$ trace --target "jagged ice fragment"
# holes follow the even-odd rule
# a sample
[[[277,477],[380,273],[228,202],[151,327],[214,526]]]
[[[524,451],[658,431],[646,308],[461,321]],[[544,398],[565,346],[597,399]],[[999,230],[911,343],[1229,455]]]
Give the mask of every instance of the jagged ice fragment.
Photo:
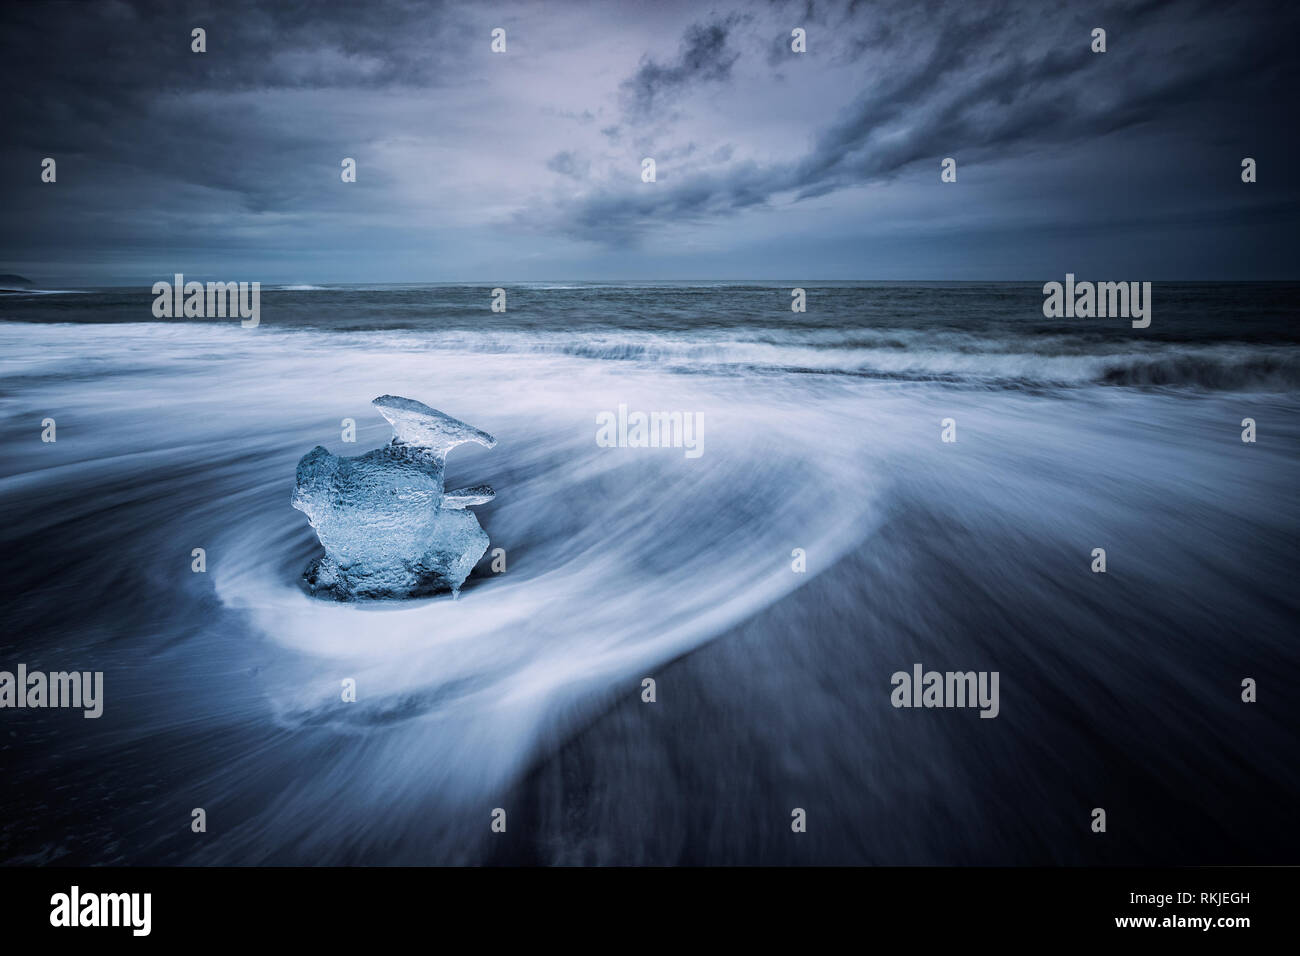
[[[494,448],[496,440],[486,433],[412,399],[386,395],[372,401],[394,428],[392,443],[357,457],[338,457],[319,445],[300,459],[292,505],[306,514],[327,553],[309,567],[304,577],[312,592],[323,592],[340,599],[420,596],[450,589],[455,595],[490,542],[469,507],[491,501],[495,492],[485,484],[444,493],[444,463],[449,450],[468,441]]]

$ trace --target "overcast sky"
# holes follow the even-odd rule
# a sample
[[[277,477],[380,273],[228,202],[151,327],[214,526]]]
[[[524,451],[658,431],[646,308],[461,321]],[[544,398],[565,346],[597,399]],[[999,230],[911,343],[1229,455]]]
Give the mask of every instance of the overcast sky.
[[[1293,251],[1300,219],[1296,173],[1297,3],[1186,3],[892,2],[405,3],[10,3],[1,8],[0,268],[50,285],[140,283],[171,275],[273,282],[517,281],[555,279],[1060,279],[1067,271],[1095,279],[1300,278]],[[1258,160],[1258,183],[1241,183],[1240,162]],[[940,182],[942,158],[957,159],[957,183]],[[1107,29],[1107,53],[1090,51],[1092,28]],[[57,183],[40,182],[42,158],[57,160]],[[206,28],[207,53],[191,53],[192,28]],[[356,158],[357,182],[340,182],[342,158]],[[807,53],[790,51],[792,28],[806,29]],[[642,157],[654,157],[658,182],[641,182]],[[491,52],[493,28],[505,28],[507,52]]]

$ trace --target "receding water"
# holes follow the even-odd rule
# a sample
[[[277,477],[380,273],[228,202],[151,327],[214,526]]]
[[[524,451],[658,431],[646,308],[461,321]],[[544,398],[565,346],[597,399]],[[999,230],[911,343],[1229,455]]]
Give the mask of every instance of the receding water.
[[[1152,328],[1133,331],[1123,319],[1044,320],[1039,285],[809,285],[809,313],[791,314],[789,286],[552,283],[508,288],[508,312],[491,313],[489,287],[264,288],[258,329],[230,320],[151,321],[149,289],[0,297],[0,490],[5,591],[0,668],[105,671],[104,717],[86,721],[78,711],[0,711],[0,861],[75,863],[1212,863],[1294,860],[1300,748],[1295,717],[1300,366],[1295,345],[1300,285],[1156,285]],[[386,392],[418,399],[496,436],[495,450],[464,446],[448,459],[448,487],[489,482],[498,499],[475,509],[493,543],[459,598],[339,606],[307,597],[297,579],[320,545],[291,498],[296,460],[315,445],[357,455],[392,436],[369,400]],[[891,708],[889,675],[919,662],[937,670],[999,670],[1001,714]],[[595,416],[619,406],[700,414],[703,451],[598,447]],[[1109,833],[1089,832],[1091,808],[1107,808]],[[1259,680],[1259,703],[1241,703],[1240,680]],[[191,808],[207,809],[208,833],[189,832]],[[790,833],[791,808],[808,810],[808,833]],[[1089,572],[1093,547],[1107,548],[1108,573]],[[489,832],[492,808],[508,810],[507,834]],[[940,443],[940,420],[956,419],[958,442]],[[357,444],[339,441],[343,418],[357,420]],[[1259,442],[1240,441],[1242,418],[1256,419]],[[640,702],[645,676],[657,679],[657,703]],[[356,680],[358,702],[340,702],[342,679]],[[57,443],[40,442],[45,417],[57,420]],[[207,549],[207,574],[190,571],[196,547]],[[792,549],[805,549],[807,573],[791,572]],[[496,547],[506,550],[505,574],[488,567]]]

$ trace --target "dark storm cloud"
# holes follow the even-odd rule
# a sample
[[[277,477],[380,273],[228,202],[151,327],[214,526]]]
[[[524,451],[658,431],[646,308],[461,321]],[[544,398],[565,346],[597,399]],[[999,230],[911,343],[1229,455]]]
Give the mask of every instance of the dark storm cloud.
[[[308,215],[321,193],[311,185],[324,155],[336,166],[343,150],[356,151],[366,131],[347,114],[351,92],[435,87],[462,81],[442,66],[447,48],[464,30],[440,2],[403,2],[290,4],[236,0],[190,5],[154,1],[9,4],[0,7],[0,84],[18,95],[6,98],[4,169],[21,184],[33,156],[58,156],[61,188],[85,201],[74,227],[63,221],[55,228],[61,248],[102,246],[110,234],[115,245],[148,234],[164,245],[197,235],[195,214],[147,213],[161,195],[190,194],[208,236],[241,213],[257,217],[270,212]],[[4,244],[33,242],[46,198],[18,189],[8,197]],[[191,30],[206,30],[206,53],[191,52]],[[302,109],[287,108],[298,97]]]
[[[739,54],[728,46],[728,36],[740,18],[734,16],[704,24],[694,24],[686,30],[677,59],[670,64],[661,64],[647,57],[643,59],[637,71],[621,85],[628,99],[629,112],[643,116],[650,113],[666,96],[696,83],[721,82],[728,79]]]
[[[1072,222],[1112,220],[1137,236],[1139,224],[1251,222],[1264,206],[1294,210],[1300,191],[1281,171],[1300,144],[1290,107],[1299,84],[1292,44],[1300,16],[1296,5],[1190,0],[1090,6],[1034,0],[755,3],[727,0],[702,8],[688,0],[652,4],[403,2],[292,4],[247,0],[186,5],[158,0],[0,5],[0,129],[0,272],[65,260],[74,278],[89,263],[109,274],[128,252],[146,273],[167,272],[178,248],[200,260],[269,253],[310,266],[318,249],[338,249],[345,261],[363,234],[377,261],[481,263],[547,261],[548,249],[567,245],[570,263],[588,254],[612,274],[668,229],[692,229],[738,261],[747,242],[781,243],[788,208],[825,208],[833,195],[841,221],[856,216],[882,236],[917,227],[912,210],[938,190],[938,160],[955,156],[965,185],[997,163],[996,185],[986,192],[954,191],[973,236],[1016,229],[1024,215],[1007,211],[1022,181],[1044,182],[1058,165],[1054,212]],[[1113,170],[1117,151],[1148,166],[1168,165],[1167,177],[1147,169],[1140,188],[1099,193],[1092,170]],[[1269,178],[1247,195],[1231,169],[1244,155],[1259,155]],[[501,24],[510,30],[510,55],[492,55],[488,31]],[[58,188],[39,184],[43,156],[58,156]],[[339,160],[357,157],[358,183],[339,189]],[[1089,51],[1090,29],[1108,30],[1108,53]],[[790,30],[808,30],[808,53],[790,52]],[[637,178],[643,156],[657,159],[657,183]],[[193,27],[206,28],[208,53],[190,53]],[[1208,184],[1191,177],[1212,166],[1219,178]],[[893,221],[880,218],[880,202],[894,201]]]
[[[825,30],[820,42],[835,45],[830,55],[841,56],[846,48],[869,63],[889,62],[889,72],[875,76],[858,100],[816,135],[811,149],[797,162],[762,165],[750,162],[727,169],[675,176],[661,165],[655,189],[632,191],[615,184],[565,207],[558,227],[568,235],[620,246],[634,243],[653,224],[713,219],[770,202],[780,196],[798,201],[893,177],[923,160],[933,165],[936,182],[940,158],[958,154],[963,164],[1074,143],[1088,143],[1127,128],[1160,121],[1174,130],[1205,126],[1221,138],[1283,90],[1297,88],[1292,29],[1279,29],[1274,8],[1246,6],[1225,23],[1216,2],[1122,5],[1092,11],[1085,20],[1062,7],[1058,16],[1043,18],[1035,4],[931,4],[859,7],[872,21],[859,32],[850,20]],[[1102,22],[1110,25],[1109,52],[1095,55],[1089,47],[1090,26]],[[912,37],[908,56],[893,58],[899,37]],[[644,67],[629,82],[640,85]],[[1294,11],[1284,18],[1294,28]]]
[[[234,0],[193,6],[150,0],[105,3],[4,5],[0,18],[0,79],[5,89],[22,91],[7,105],[6,132],[10,146],[131,160],[145,147],[157,157],[149,166],[176,173],[192,168],[194,182],[224,186],[222,170],[233,171],[242,164],[230,161],[245,152],[241,137],[258,140],[266,131],[233,120],[229,113],[203,111],[180,117],[181,126],[144,129],[145,121],[180,95],[430,85],[440,78],[438,64],[446,23],[438,3],[381,2],[360,7],[350,3],[295,5]],[[306,123],[284,131],[288,150],[316,136]],[[192,28],[207,30],[207,52],[200,57],[190,51]],[[186,143],[210,141],[213,149],[193,150]],[[183,153],[185,166],[169,162]],[[247,177],[252,183],[266,182],[265,177]]]
[[[363,5],[348,2],[293,4],[232,0],[191,5],[159,0],[112,0],[102,3],[31,3],[0,6],[0,47],[5,53],[0,67],[6,79],[22,79],[25,106],[47,107],[63,92],[125,103],[131,99],[193,89],[225,90],[356,85],[425,84],[439,79],[439,55],[447,25],[447,10],[440,1],[377,0]],[[206,29],[208,54],[197,60],[189,47],[192,28]],[[38,85],[31,81],[42,76],[46,83]]]

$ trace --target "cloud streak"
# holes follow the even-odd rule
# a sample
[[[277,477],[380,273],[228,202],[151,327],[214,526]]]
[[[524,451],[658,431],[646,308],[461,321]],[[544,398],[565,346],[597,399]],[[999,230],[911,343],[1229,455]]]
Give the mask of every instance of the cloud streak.
[[[1206,20],[1199,28],[1170,30],[1175,18],[1209,11],[1211,4],[1186,5],[1180,12],[1158,4],[1102,12],[1102,19],[1126,26],[1123,42],[1144,51],[1135,62],[1093,54],[1087,42],[1091,32],[1078,20],[1054,31],[1042,21],[1017,30],[1027,9],[1004,3],[992,7],[944,6],[947,16],[931,17],[933,3],[921,14],[902,8],[892,19],[874,24],[874,40],[846,31],[845,44],[866,62],[886,65],[870,73],[869,88],[816,134],[811,148],[795,161],[770,163],[738,162],[727,168],[676,175],[660,166],[661,182],[642,190],[615,180],[561,209],[521,211],[518,222],[534,226],[546,222],[570,236],[618,246],[633,245],[644,232],[660,224],[721,217],[780,201],[796,202],[887,180],[924,162],[937,183],[939,159],[957,153],[963,164],[1097,141],[1122,129],[1171,119],[1205,104],[1219,108],[1221,128],[1231,125],[1230,102],[1215,101],[1214,92],[1225,85],[1247,100],[1269,98],[1273,64],[1286,59],[1289,41],[1283,33],[1270,33],[1264,20],[1225,34],[1220,23]],[[898,57],[892,46],[901,35],[926,40]],[[932,19],[939,25],[926,31],[918,21]]]
[[[729,35],[741,18],[737,14],[707,23],[691,25],[686,31],[678,57],[671,64],[662,64],[648,57],[644,57],[637,71],[622,83],[621,88],[628,101],[628,111],[634,116],[646,116],[672,94],[697,84],[726,82],[730,78],[733,67],[740,54],[728,45]]]

